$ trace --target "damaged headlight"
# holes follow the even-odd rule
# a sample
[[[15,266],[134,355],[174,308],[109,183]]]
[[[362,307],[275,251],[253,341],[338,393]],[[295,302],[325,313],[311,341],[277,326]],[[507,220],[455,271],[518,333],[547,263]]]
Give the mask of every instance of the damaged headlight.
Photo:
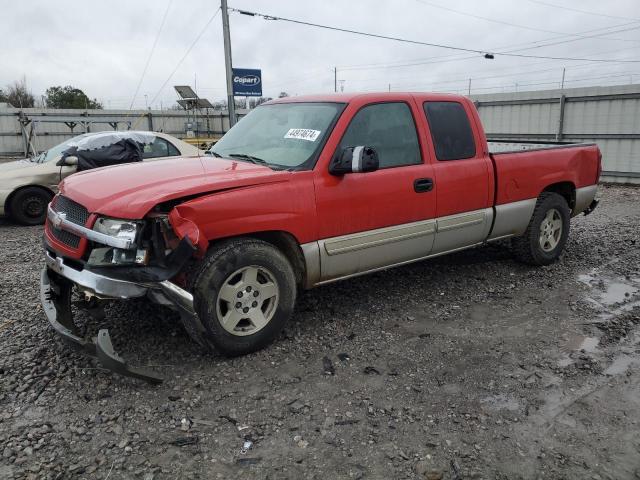
[[[148,260],[148,250],[137,248],[125,249],[110,247],[98,247],[92,249],[88,261],[90,265],[100,266],[117,265],[133,265],[137,264],[142,265],[147,264]],[[121,239],[128,240],[135,245],[137,235],[141,224],[136,221],[115,219],[101,217],[96,220],[93,230],[109,236]]]
[[[93,230],[110,236],[129,240],[134,244],[138,230],[138,223],[128,220],[123,220],[100,217],[96,221],[94,225]]]

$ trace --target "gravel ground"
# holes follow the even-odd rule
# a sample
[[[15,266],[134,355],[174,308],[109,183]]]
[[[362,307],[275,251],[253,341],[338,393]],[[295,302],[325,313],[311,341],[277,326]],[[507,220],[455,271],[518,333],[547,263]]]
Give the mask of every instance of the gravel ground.
[[[161,386],[152,386],[103,371],[93,360],[74,352],[57,338],[47,324],[37,296],[41,264],[40,227],[23,228],[3,222],[0,231],[0,478],[138,478],[142,479],[207,478],[351,478],[506,479],[531,478],[640,479],[640,207],[640,188],[602,187],[600,207],[590,216],[574,218],[567,251],[561,262],[541,269],[515,263],[505,245],[492,245],[304,292],[292,321],[277,343],[258,353],[233,359],[201,354],[182,331],[172,313],[138,302],[110,304],[104,321],[84,319],[87,333],[108,325],[116,349],[133,365],[150,367],[168,377]]]

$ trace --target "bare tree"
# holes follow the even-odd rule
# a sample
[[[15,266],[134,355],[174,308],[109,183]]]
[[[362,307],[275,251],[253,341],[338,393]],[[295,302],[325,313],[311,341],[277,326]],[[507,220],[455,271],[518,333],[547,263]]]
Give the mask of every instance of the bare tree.
[[[16,81],[12,84],[8,85],[6,93],[4,96],[6,100],[5,101],[18,108],[30,108],[34,107],[35,101],[35,97],[27,87],[26,78],[24,77],[20,80]]]

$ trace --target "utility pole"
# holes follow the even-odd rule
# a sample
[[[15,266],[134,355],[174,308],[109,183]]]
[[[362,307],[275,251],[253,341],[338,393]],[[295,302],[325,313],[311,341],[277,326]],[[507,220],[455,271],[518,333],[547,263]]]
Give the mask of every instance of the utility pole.
[[[565,76],[565,67],[563,67],[562,74],[561,86],[561,90],[565,89],[564,88]]]
[[[232,64],[231,45],[229,23],[227,3],[227,0],[221,0],[221,11],[223,31],[223,36],[225,60],[226,79],[229,122],[230,128],[234,126],[236,122],[235,102],[233,94],[232,69]]]
[[[337,93],[337,67],[334,67],[334,93]]]
[[[391,85],[389,82],[388,87],[388,91],[391,92]]]
[[[472,94],[471,93],[471,83],[472,79],[470,78],[469,77],[468,86],[468,95]]]

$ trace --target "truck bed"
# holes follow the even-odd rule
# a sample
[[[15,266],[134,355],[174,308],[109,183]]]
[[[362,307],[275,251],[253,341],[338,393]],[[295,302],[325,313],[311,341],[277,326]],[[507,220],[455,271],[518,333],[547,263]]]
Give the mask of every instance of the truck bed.
[[[596,144],[552,144],[523,142],[515,143],[498,142],[500,150],[493,150],[490,155],[493,161],[496,185],[495,204],[500,205],[524,200],[537,198],[544,189],[551,185],[564,183],[572,185],[572,189],[578,189],[596,184],[599,177],[600,153]]]

